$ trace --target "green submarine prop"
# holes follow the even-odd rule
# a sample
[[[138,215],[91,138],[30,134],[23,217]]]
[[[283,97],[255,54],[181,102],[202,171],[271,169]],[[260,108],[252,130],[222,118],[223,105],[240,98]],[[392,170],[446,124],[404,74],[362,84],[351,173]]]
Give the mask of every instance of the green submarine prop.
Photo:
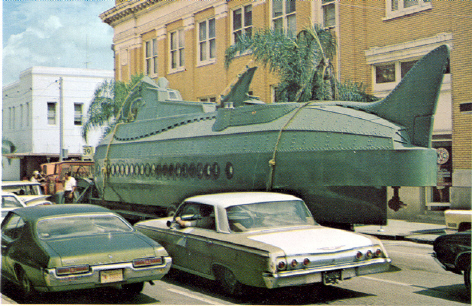
[[[178,91],[169,89],[167,80],[161,77],[157,83],[144,76],[140,89],[132,93],[124,104],[122,114],[126,122],[117,124],[115,128],[96,148],[94,182],[97,192],[94,199],[128,217],[141,219],[173,214],[178,204],[187,197],[200,194],[245,191],[272,191],[292,194],[303,198],[317,221],[322,224],[344,227],[355,224],[386,224],[387,205],[396,210],[404,205],[397,196],[399,186],[435,186],[437,174],[436,152],[431,146],[434,115],[444,72],[449,58],[448,46],[440,46],[421,59],[386,98],[372,103],[332,101],[297,103],[290,102],[266,104],[247,94],[256,68],[249,68],[242,74],[230,93],[222,98],[223,108],[213,103],[183,101]],[[394,197],[388,202],[387,187],[394,187]]]

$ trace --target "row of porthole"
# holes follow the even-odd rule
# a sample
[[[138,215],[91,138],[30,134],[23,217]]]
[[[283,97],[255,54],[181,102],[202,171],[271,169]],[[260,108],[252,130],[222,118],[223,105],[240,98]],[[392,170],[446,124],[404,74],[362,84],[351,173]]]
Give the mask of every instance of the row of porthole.
[[[170,178],[174,177],[181,178],[179,177],[186,178],[188,177],[193,178],[218,179],[221,173],[220,165],[215,161],[213,164],[194,163],[186,164],[188,163],[179,164],[181,163],[172,164],[174,163],[166,164],[151,164],[147,163],[127,164],[123,163],[117,164],[111,164],[107,166],[107,172],[110,177],[133,177],[137,176],[144,177],[165,177]],[[227,162],[225,168],[225,175],[227,179],[231,179],[234,174],[234,166],[229,162]],[[97,174],[100,173],[100,167],[97,165]]]

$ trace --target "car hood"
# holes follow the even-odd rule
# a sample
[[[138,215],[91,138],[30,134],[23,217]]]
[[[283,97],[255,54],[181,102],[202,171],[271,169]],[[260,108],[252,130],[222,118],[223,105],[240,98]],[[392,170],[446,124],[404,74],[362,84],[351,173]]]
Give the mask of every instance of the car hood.
[[[330,252],[334,252],[352,249],[358,247],[369,246],[373,244],[372,240],[365,236],[346,231],[322,227],[317,228],[294,230],[253,235],[248,237],[249,239],[260,242],[280,248],[288,255],[295,254],[313,254]]]
[[[155,256],[154,247],[148,243],[136,233],[114,233],[108,234],[80,237],[76,237],[46,241],[44,242],[60,256],[64,266],[83,264],[93,265],[132,261],[134,259]]]

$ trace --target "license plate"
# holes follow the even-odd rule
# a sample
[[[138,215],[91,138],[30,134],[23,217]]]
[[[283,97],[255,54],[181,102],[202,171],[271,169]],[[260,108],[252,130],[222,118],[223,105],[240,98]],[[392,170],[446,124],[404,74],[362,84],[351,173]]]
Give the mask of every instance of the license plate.
[[[342,280],[342,270],[334,270],[336,271],[324,272],[323,275],[323,284],[326,285],[331,284],[335,284]]]
[[[107,283],[118,282],[123,280],[123,273],[121,269],[117,269],[119,270],[113,270],[101,271],[100,275],[100,279],[101,283]]]

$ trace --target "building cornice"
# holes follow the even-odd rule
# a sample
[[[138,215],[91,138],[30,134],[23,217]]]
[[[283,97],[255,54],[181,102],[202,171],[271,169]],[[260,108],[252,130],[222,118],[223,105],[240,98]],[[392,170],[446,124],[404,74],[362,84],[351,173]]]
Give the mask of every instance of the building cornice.
[[[110,25],[115,21],[126,17],[130,15],[135,14],[146,9],[155,4],[159,2],[164,2],[161,0],[129,0],[117,5],[101,14],[99,16],[102,20],[104,22]]]

